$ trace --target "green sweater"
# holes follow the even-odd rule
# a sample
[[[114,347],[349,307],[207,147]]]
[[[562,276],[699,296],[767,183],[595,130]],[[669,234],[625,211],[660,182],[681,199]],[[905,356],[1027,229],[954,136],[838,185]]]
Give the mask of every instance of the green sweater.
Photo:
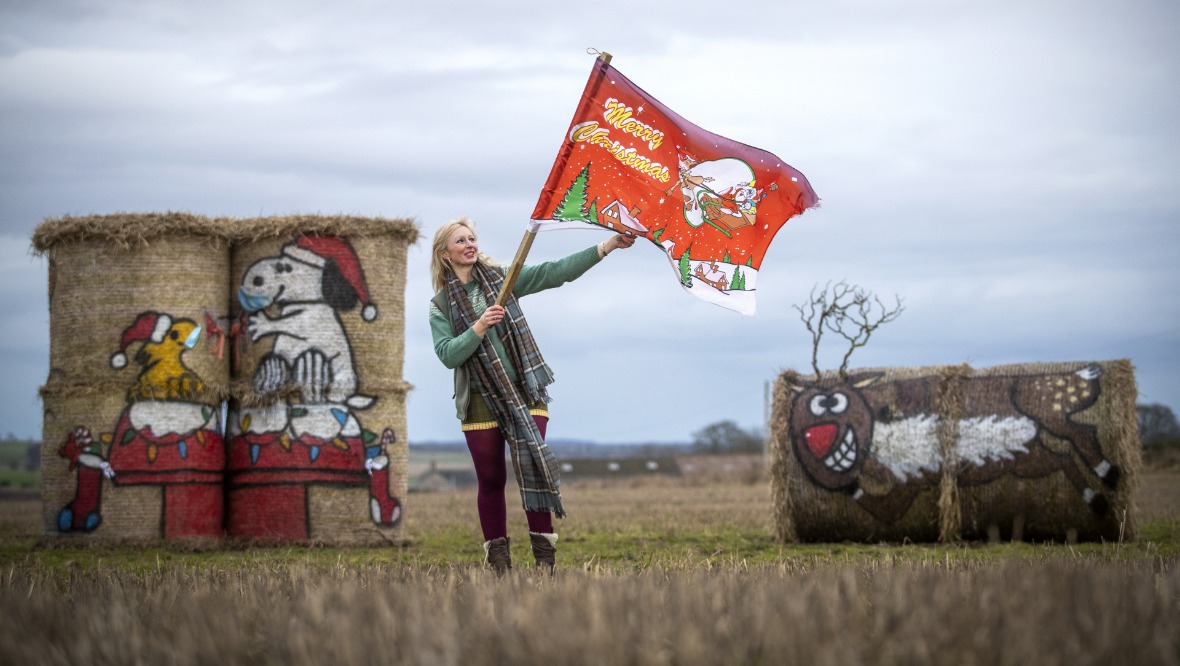
[[[464,364],[484,340],[471,328],[456,336],[450,321],[445,290],[436,294],[431,300],[429,319],[435,352],[445,366],[454,370],[456,413],[460,420],[465,419],[470,399],[470,383]],[[560,286],[576,279],[601,261],[596,245],[560,259],[521,268],[513,293],[517,298]],[[511,380],[516,383],[517,375],[497,331],[493,328],[486,333]],[[464,286],[475,313],[479,316],[487,307],[486,300],[473,279]]]

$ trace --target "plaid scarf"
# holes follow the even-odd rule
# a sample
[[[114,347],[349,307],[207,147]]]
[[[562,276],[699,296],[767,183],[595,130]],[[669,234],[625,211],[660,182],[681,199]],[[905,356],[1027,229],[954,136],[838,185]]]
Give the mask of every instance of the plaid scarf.
[[[553,374],[543,359],[514,294],[507,301],[505,318],[495,327],[513,366],[517,370],[519,383],[515,384],[510,380],[489,336],[485,335],[479,346],[465,364],[473,386],[485,399],[508,443],[513,466],[525,510],[551,512],[564,519],[565,513],[560,494],[559,468],[553,454],[543,439],[529,409],[531,405],[550,401],[545,387],[553,381]],[[462,285],[451,271],[447,279],[446,291],[453,331],[458,335],[470,328],[478,318]],[[503,283],[503,274],[479,261],[473,266],[472,277],[488,303],[494,303]]]

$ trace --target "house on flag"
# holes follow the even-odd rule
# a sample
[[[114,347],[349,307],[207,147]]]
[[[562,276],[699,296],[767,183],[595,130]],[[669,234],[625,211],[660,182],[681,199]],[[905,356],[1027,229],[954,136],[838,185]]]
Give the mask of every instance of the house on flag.
[[[600,212],[601,219],[597,222],[618,232],[631,235],[644,236],[649,230],[637,219],[641,212],[637,206],[627,211],[619,200],[615,200]]]

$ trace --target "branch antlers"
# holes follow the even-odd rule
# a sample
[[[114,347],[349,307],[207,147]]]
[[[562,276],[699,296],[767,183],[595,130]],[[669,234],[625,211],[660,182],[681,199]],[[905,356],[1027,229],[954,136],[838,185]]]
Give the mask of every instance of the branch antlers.
[[[818,362],[818,352],[823,334],[828,332],[841,336],[850,346],[844,355],[839,370],[840,379],[846,379],[849,360],[855,350],[866,345],[877,328],[898,318],[904,310],[902,298],[895,295],[895,304],[889,309],[874,293],[842,280],[834,284],[829,281],[821,290],[818,285],[813,286],[808,299],[804,304],[792,306],[799,312],[800,318],[812,336],[812,366],[817,376],[821,374]]]

